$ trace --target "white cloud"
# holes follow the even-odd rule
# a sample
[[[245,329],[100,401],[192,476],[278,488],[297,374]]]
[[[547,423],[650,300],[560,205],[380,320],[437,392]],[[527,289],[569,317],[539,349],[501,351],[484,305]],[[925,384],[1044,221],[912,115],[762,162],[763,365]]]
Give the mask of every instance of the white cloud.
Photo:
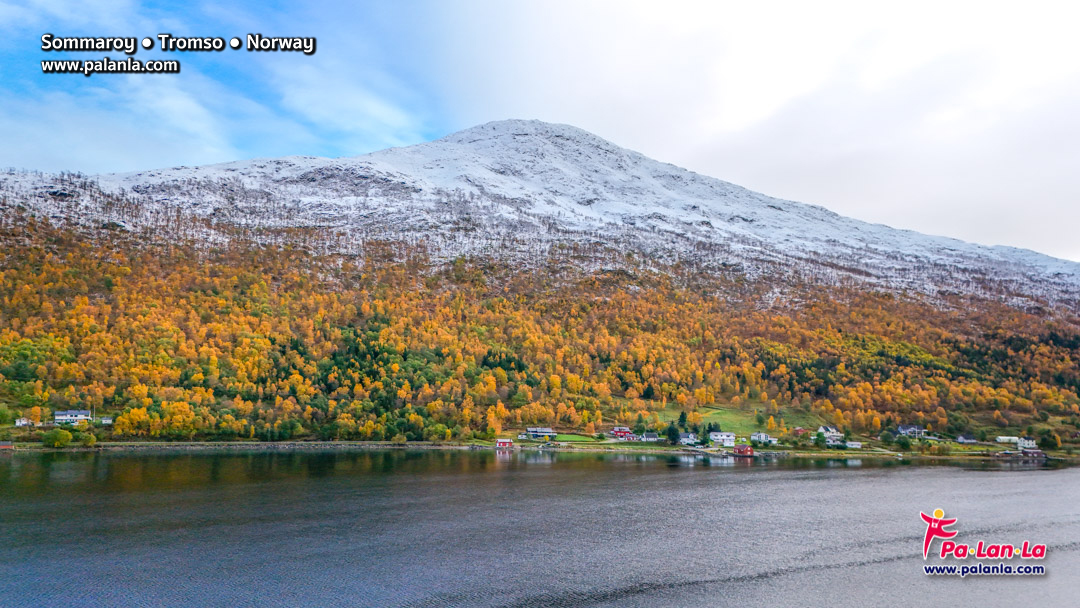
[[[256,77],[265,89],[259,93],[261,101],[279,108],[283,117],[321,137],[319,154],[351,156],[387,147],[423,142],[429,105],[416,86],[405,83],[410,61],[428,49],[413,51],[408,36],[421,37],[418,28],[413,27],[414,11],[422,12],[423,6],[367,5],[344,6],[314,1],[302,11],[277,12],[211,4],[203,6],[205,14],[242,37],[247,33],[261,33],[268,36],[312,36],[317,38],[317,52],[312,56],[290,53],[244,53],[238,62],[239,69]]]
[[[212,79],[190,71],[183,82],[169,76],[131,75],[108,80],[97,75],[102,85],[81,89],[77,95],[60,91],[34,93],[32,101],[0,92],[0,130],[8,141],[21,143],[0,147],[0,166],[51,171],[67,170],[88,173],[129,171],[170,166],[225,162],[249,156],[282,156],[320,147],[320,142],[307,130]]]
[[[100,90],[94,103],[88,103],[89,95],[74,96],[61,92],[45,93],[32,102],[20,99],[0,99],[6,111],[0,117],[0,128],[8,142],[33,142],[25,145],[0,147],[0,166],[51,171],[71,170],[89,173],[118,170],[126,170],[180,164],[184,158],[220,156],[222,151],[165,128],[150,128],[130,116],[110,108],[111,102],[124,103],[111,92]]]
[[[379,75],[360,70],[346,62],[331,60],[308,60],[300,62],[275,62],[270,68],[270,80],[280,98],[282,106],[321,129],[333,132],[339,140],[332,145],[346,155],[353,155],[380,148],[414,143],[420,139],[420,124],[416,116],[406,110],[390,95],[378,93],[372,83]]]

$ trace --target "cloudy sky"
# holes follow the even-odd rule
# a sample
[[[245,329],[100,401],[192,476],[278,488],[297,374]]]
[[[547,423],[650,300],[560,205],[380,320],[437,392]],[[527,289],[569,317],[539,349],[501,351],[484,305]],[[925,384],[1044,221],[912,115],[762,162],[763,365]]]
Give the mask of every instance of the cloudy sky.
[[[1080,11],[1068,2],[1028,2],[1005,9],[983,2],[897,2],[890,8],[867,2],[606,2],[568,1],[252,2],[136,2],[121,0],[0,1],[0,166],[94,173],[294,154],[345,156],[432,139],[479,123],[508,118],[533,118],[576,125],[630,149],[775,196],[814,203],[860,219],[988,244],[1014,245],[1080,261],[1080,38],[1075,31]],[[162,31],[179,36],[316,36],[317,54],[141,52],[135,57],[180,59],[180,75],[43,75],[39,61],[64,57],[39,50],[42,33],[60,36],[153,36]]]

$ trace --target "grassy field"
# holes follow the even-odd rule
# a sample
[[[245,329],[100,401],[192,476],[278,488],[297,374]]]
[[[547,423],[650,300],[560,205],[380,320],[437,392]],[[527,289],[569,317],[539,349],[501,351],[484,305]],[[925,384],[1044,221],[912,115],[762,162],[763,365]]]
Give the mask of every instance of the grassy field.
[[[592,443],[597,441],[594,437],[585,435],[573,434],[565,434],[559,433],[554,439],[554,441],[565,442],[588,442]]]
[[[758,425],[753,405],[746,408],[728,405],[702,407],[699,411],[703,415],[705,424],[712,423],[718,423],[722,430],[733,432],[740,436],[747,436],[758,431],[766,431],[765,425]],[[816,430],[824,422],[820,417],[797,409],[781,408],[780,414],[774,416],[778,425],[781,417],[789,430],[800,426],[807,429]],[[676,421],[682,410],[676,407],[669,407],[658,412],[660,419],[665,422]],[[764,412],[765,408],[764,404],[757,404],[758,409]]]

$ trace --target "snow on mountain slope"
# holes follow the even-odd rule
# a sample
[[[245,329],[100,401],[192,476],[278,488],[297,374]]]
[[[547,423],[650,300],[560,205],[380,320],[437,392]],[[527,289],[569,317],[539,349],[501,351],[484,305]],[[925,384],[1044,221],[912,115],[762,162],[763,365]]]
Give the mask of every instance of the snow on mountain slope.
[[[850,277],[894,288],[970,291],[1000,290],[1072,300],[1080,291],[1080,264],[1014,248],[990,247],[857,221],[816,206],[777,199],[647,158],[574,127],[515,119],[485,124],[427,143],[349,158],[285,157],[95,177],[103,192],[138,196],[122,218],[84,194],[58,198],[48,194],[51,176],[20,174],[0,176],[0,189],[23,194],[40,213],[120,222],[135,228],[171,210],[207,219],[212,225],[266,229],[297,227],[319,228],[332,249],[357,253],[371,240],[395,240],[424,245],[437,259],[472,253],[529,263],[547,255],[553,246],[568,245],[601,266],[616,252],[631,252],[664,261],[690,261],[704,268],[737,267],[751,274],[796,271],[805,276],[827,280]]]

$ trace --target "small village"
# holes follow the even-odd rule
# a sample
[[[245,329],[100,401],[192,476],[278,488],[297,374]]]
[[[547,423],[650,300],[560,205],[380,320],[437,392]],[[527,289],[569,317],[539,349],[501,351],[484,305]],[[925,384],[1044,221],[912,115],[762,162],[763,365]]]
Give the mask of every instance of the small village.
[[[760,431],[740,436],[733,432],[717,430],[700,433],[689,431],[671,431],[676,427],[672,424],[666,433],[647,431],[638,433],[626,426],[615,426],[608,432],[596,435],[591,440],[601,445],[624,444],[627,448],[639,443],[643,447],[665,447],[737,458],[771,457],[804,453],[821,453],[822,449],[871,455],[895,454],[912,451],[944,456],[954,455],[949,446],[963,447],[965,453],[1004,459],[1039,461],[1049,458],[1033,437],[997,436],[990,440],[979,441],[972,435],[963,434],[950,438],[931,434],[921,425],[899,425],[893,430],[886,430],[874,438],[875,445],[853,438],[833,426],[821,425],[816,430],[797,427],[790,432],[793,437],[809,439],[809,445],[802,445],[804,441],[783,444],[779,438]],[[515,438],[496,438],[495,449],[512,449],[516,447],[583,447],[588,445],[588,437],[571,433],[561,433],[551,427],[528,427]]]
[[[933,434],[922,425],[904,424],[883,431],[874,437],[856,438],[834,426],[820,425],[817,429],[797,427],[790,429],[783,439],[764,431],[741,433],[720,430],[714,423],[703,429],[681,427],[672,421],[663,432],[615,426],[608,431],[589,436],[572,430],[561,431],[549,426],[528,428],[510,437],[496,437],[492,442],[497,450],[521,448],[554,449],[607,449],[672,450],[737,458],[774,457],[801,455],[827,455],[833,452],[875,456],[901,457],[905,453],[940,457],[977,456],[1008,460],[1041,461],[1051,458],[1033,437],[1007,435],[987,436],[980,440],[970,433],[949,437]],[[33,420],[27,417],[15,418],[13,428],[26,431],[46,431],[42,437],[46,447],[66,447],[73,437],[85,448],[97,446],[95,431],[100,435],[114,424],[113,415],[98,416],[90,410],[60,410],[52,413],[52,420]],[[0,451],[13,451],[17,444],[11,440],[0,440]],[[70,434],[63,445],[56,443],[56,430]],[[482,443],[471,443],[471,447],[483,447]]]

